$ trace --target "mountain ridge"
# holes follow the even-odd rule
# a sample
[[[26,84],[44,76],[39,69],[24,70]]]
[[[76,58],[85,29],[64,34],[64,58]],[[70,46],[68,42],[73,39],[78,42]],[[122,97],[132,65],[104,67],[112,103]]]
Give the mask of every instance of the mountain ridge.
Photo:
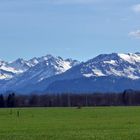
[[[112,90],[121,91],[123,88],[118,82],[119,81],[125,82],[131,87],[137,89],[137,86],[140,81],[140,53],[136,53],[120,53],[102,54],[98,55],[98,56],[84,62],[80,62],[76,60],[70,59],[64,59],[59,56],[55,57],[51,55],[47,55],[42,57],[37,58],[35,57],[29,60],[18,59],[15,61],[10,63],[2,61],[0,61],[0,70],[1,74],[4,66],[9,68],[11,66],[17,72],[10,73],[6,72],[12,77],[8,78],[2,78],[0,83],[1,87],[1,91],[5,91],[12,90],[16,92],[21,92],[30,93],[34,91],[47,92],[51,91],[52,88],[52,92],[55,91],[55,86],[63,91],[63,85],[69,89],[70,85],[72,86],[71,89],[75,89],[76,83],[75,85],[71,84],[67,85],[66,83],[75,82],[77,81],[79,84],[77,85],[87,88],[89,83],[95,87],[99,87],[99,92],[101,87],[99,86],[102,81],[108,81],[108,86],[113,86]],[[125,83],[121,83],[124,85],[124,90],[126,88]],[[128,84],[134,82],[133,86]],[[113,78],[115,82],[109,80]],[[85,85],[80,84],[85,82],[86,80]],[[82,87],[81,90],[86,91]],[[103,90],[106,88],[102,86]],[[118,86],[121,86],[120,90]],[[79,82],[81,78],[81,83]],[[91,81],[94,79],[95,81]],[[80,86],[79,89],[80,91]]]

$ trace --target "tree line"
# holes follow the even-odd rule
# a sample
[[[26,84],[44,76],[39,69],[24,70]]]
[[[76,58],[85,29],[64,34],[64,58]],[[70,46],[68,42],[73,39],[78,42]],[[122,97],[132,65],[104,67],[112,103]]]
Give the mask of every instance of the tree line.
[[[27,95],[20,95],[13,93],[11,93],[5,96],[1,94],[0,97],[0,106],[1,108],[8,107],[49,107],[72,107],[79,106],[77,107],[88,106],[139,106],[140,104],[140,91],[126,90],[124,92],[120,93],[102,93],[84,94],[75,94],[71,93],[59,94],[49,94],[39,95],[35,94]]]

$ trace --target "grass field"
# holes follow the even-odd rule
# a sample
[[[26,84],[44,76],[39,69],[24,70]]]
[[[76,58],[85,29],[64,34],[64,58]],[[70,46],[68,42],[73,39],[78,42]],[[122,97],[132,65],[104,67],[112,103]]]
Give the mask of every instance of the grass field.
[[[72,108],[41,108],[19,109],[13,109],[12,115],[10,109],[0,109],[0,140],[140,140],[140,107],[100,107],[98,108],[84,108],[80,109]],[[20,110],[20,114],[18,118],[17,114],[17,110]]]

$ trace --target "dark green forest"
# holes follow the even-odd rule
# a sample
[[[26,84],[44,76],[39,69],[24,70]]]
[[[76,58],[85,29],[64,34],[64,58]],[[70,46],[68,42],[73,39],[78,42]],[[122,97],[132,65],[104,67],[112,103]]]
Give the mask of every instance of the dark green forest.
[[[0,107],[2,108],[7,107],[5,108],[16,107],[73,107],[78,106],[76,107],[93,106],[139,106],[140,104],[140,91],[126,90],[124,92],[120,93],[99,93],[87,94],[89,93],[81,94],[66,93],[64,94],[51,94],[47,93],[42,95],[35,94],[25,95],[20,95],[15,93],[1,94],[0,97]]]

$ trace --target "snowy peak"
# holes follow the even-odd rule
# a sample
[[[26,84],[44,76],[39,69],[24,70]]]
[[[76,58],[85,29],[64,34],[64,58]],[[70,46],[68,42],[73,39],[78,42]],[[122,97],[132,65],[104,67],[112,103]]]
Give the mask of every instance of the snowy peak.
[[[56,75],[63,73],[77,64],[78,64],[78,61],[74,60],[74,61],[65,60],[60,57],[54,57],[50,55],[46,55],[48,56],[44,56],[40,58],[37,58],[36,61],[36,65],[32,67],[20,76],[20,79],[25,79],[24,82],[27,81],[32,81],[37,82],[41,81],[46,78]]]
[[[49,55],[38,58],[34,58],[28,61],[29,64],[29,62],[31,63],[32,61],[32,65],[34,64],[34,66],[32,66],[29,69],[20,74],[18,74],[14,76],[8,81],[3,85],[3,89],[1,89],[2,91],[9,90],[17,90],[22,88],[23,87],[29,87],[31,85],[35,85],[43,80],[56,75],[61,74],[65,72],[70,69],[77,64],[79,64],[78,61],[74,60],[74,61],[67,59],[68,60],[63,59],[60,57],[54,57]],[[35,87],[33,88],[38,88],[36,87]]]
[[[80,71],[83,75],[83,76],[87,77],[98,76],[108,76],[112,75],[114,76],[125,77],[133,79],[137,79],[140,78],[140,54],[136,53],[132,54],[133,53],[123,54],[111,53],[113,54],[103,54],[96,57],[88,61],[83,64],[82,65]]]
[[[10,67],[7,62],[3,61],[0,61],[0,80],[9,79],[13,77],[16,72],[14,68]]]
[[[136,63],[140,63],[140,54],[138,53],[131,54],[133,53],[130,53],[126,54],[118,54],[119,57],[125,61],[127,61],[129,63],[135,64]]]
[[[39,90],[45,89],[53,82],[57,81],[57,82],[65,80],[86,79],[90,79],[96,81],[96,79],[102,79],[111,78],[112,80],[115,78],[118,79],[128,79],[132,81],[140,81],[135,79],[140,79],[140,53],[126,53],[128,54],[120,53],[113,53],[111,54],[103,54],[99,55],[96,57],[85,62],[81,63],[75,60],[69,59],[64,59],[60,57],[55,57],[51,55],[42,56],[37,58],[35,57],[29,60],[19,59],[15,60],[15,61],[10,63],[2,61],[0,61],[0,81],[2,86],[1,90],[4,91],[8,91],[9,90],[30,92],[35,90]],[[114,80],[113,85],[115,83]],[[100,81],[98,84],[100,85]],[[84,83],[82,84],[86,84],[88,83]]]
[[[102,54],[94,58],[87,61],[88,62],[81,63],[76,60],[68,59],[64,59],[60,57],[55,57],[49,54],[49,55],[44,56],[36,58],[36,57],[33,58],[29,60],[25,60],[21,58],[18,59],[10,63],[2,61],[0,61],[0,79],[9,79],[19,75],[19,74],[26,75],[31,79],[34,79],[38,81],[42,80],[49,77],[63,73],[72,68],[76,66],[72,72],[73,77],[78,77],[82,76],[87,77],[93,77],[108,76],[112,75],[114,76],[125,77],[133,79],[137,79],[140,78],[140,53],[136,52],[138,53],[128,53],[126,54],[122,53]]]
[[[20,73],[21,73],[29,69],[30,67],[30,63],[27,63],[29,62],[23,59],[20,58],[16,60],[11,63],[9,63],[9,67],[10,66],[16,70]]]
[[[79,62],[75,60],[69,59],[64,60],[63,58],[59,57],[55,57],[51,55],[47,55],[45,56],[39,57],[37,58],[35,57],[29,60],[25,60],[21,58],[18,59],[12,62],[8,63],[9,62],[0,61],[0,79],[7,79],[5,80],[15,77],[13,76],[18,76],[20,74],[24,73],[29,70],[30,74],[29,78],[30,77],[33,77],[32,74],[35,74],[35,71],[37,76],[37,73],[40,73],[41,77],[40,79],[43,79],[42,75],[45,78],[53,75],[62,73],[74,66],[78,64],[79,64]]]
[[[74,66],[79,64],[81,62],[76,61],[78,60],[66,59],[66,60],[60,57],[61,56],[55,57],[51,55],[47,55],[45,56],[44,56],[40,58],[37,59],[38,62],[36,66],[32,68],[34,69],[38,69],[41,68],[39,69],[49,70],[50,72],[50,69],[53,73],[53,75],[62,73],[66,71]]]

